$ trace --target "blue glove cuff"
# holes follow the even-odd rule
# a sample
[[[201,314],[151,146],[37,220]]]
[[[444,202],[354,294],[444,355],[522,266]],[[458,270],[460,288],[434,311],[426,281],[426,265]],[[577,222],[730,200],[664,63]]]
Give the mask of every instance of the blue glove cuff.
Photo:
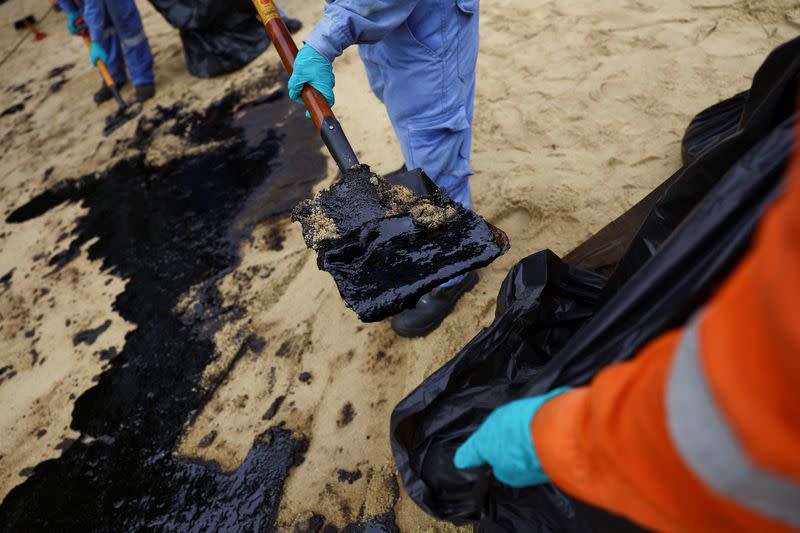
[[[90,47],[90,58],[93,65],[97,65],[98,60],[103,62],[104,64],[108,63],[107,57],[105,51],[102,46],[98,42],[92,41]]]
[[[313,47],[306,44],[298,53],[294,63],[293,72],[288,83],[289,94],[290,98],[302,104],[301,96],[304,85],[309,84],[321,93],[330,106],[334,105],[335,99],[333,90],[335,85],[335,78],[333,73],[332,64]]]
[[[531,424],[536,413],[543,404],[555,396],[570,390],[570,387],[561,387],[543,395],[511,402],[493,411],[478,429],[456,452],[454,459],[455,466],[460,469],[476,467],[488,463],[492,468],[494,476],[503,483],[513,487],[524,487],[545,483],[550,480],[543,469],[536,453],[531,431]]]
[[[543,395],[517,401],[526,403],[527,412],[523,421],[526,440],[529,444],[528,448],[529,452],[528,458],[530,467],[540,470],[544,477],[544,481],[549,481],[549,477],[543,471],[536,451],[531,429],[534,417],[536,413],[546,402],[554,397],[571,390],[571,387],[565,386],[553,390]]]

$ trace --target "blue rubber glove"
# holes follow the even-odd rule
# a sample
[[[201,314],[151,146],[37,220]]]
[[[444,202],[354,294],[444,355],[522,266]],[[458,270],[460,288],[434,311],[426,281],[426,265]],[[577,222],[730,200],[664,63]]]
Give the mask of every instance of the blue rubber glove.
[[[289,97],[302,104],[301,94],[304,86],[309,84],[321,93],[330,106],[333,106],[335,101],[333,89],[335,85],[335,79],[332,67],[332,63],[311,46],[305,45],[297,54],[293,67],[293,72],[288,82]]]
[[[92,40],[90,48],[90,56],[92,64],[96,67],[98,60],[102,61],[106,66],[108,63],[107,56],[105,51],[101,45],[97,42],[93,41]]]
[[[85,24],[79,12],[68,12],[67,15],[67,28],[70,34],[74,35],[79,33],[86,29]]]
[[[569,390],[569,387],[561,387],[543,395],[511,402],[493,411],[478,429],[456,451],[454,462],[457,469],[469,469],[488,464],[492,467],[494,475],[498,480],[512,487],[524,487],[546,483],[550,480],[543,470],[536,454],[531,434],[531,423],[536,412],[546,401]]]

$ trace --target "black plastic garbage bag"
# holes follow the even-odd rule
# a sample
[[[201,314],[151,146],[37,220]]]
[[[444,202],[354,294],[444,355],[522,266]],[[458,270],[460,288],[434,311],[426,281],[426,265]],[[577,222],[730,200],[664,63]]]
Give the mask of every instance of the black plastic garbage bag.
[[[681,326],[705,301],[741,258],[766,207],[774,200],[780,189],[781,178],[792,147],[794,118],[790,118],[741,159],[705,198],[652,259],[600,309],[593,309],[602,285],[602,276],[563,263],[548,251],[532,255],[516,265],[502,286],[496,321],[396,407],[391,422],[392,448],[407,492],[423,509],[442,520],[479,522],[485,531],[597,531],[596,523],[588,524],[565,496],[551,486],[517,490],[496,483],[487,470],[459,472],[451,465],[454,451],[494,408],[514,399],[540,394],[559,386],[585,384],[603,367],[633,357],[648,341],[673,328]]]
[[[270,42],[262,24],[258,19],[252,4],[249,0],[214,1],[210,0],[150,0],[152,4],[171,25],[180,30],[187,67],[192,75],[205,78],[221,75],[242,68],[264,51]]]
[[[777,47],[766,59],[755,75],[743,109],[740,124],[734,133],[725,135],[710,130],[706,132],[706,137],[723,137],[715,146],[707,148],[701,157],[683,168],[646,219],[619,262],[604,291],[604,301],[617,292],[656,252],[701,199],[717,184],[719,180],[738,160],[745,153],[794,112],[797,101],[797,90],[800,77],[800,37]],[[719,122],[708,122],[709,126],[725,127]],[[708,109],[699,115],[711,115]]]
[[[548,252],[536,253],[515,266],[501,288],[496,321],[395,407],[391,423],[392,449],[407,492],[416,503],[436,518],[478,524],[483,531],[618,531],[624,521],[586,511],[587,507],[549,485],[519,490],[497,483],[486,469],[460,473],[451,464],[456,447],[479,425],[491,410],[513,399],[540,394],[558,386],[585,384],[604,367],[635,356],[646,343],[672,328],[681,326],[708,298],[740,260],[764,211],[780,191],[783,172],[792,149],[794,117],[788,112],[779,120],[785,106],[774,105],[771,112],[750,112],[739,136],[753,141],[750,150],[742,150],[743,143],[724,143],[702,154],[671,187],[653,211],[665,213],[673,229],[666,237],[657,232],[657,247],[631,271],[612,293],[601,287],[603,278],[560,262]],[[674,212],[664,208],[677,197],[689,204]],[[635,239],[648,242],[647,222]],[[763,132],[759,141],[749,129],[758,126]],[[795,91],[796,80],[777,92]],[[772,91],[760,87],[752,94],[770,95]],[[724,154],[716,150],[737,150],[737,154]],[[777,125],[769,130],[763,124],[771,121]],[[626,254],[622,261],[635,262]]]
[[[672,185],[684,175],[686,168],[701,154],[718,145],[741,129],[753,128],[753,124],[761,124],[760,133],[768,131],[791,111],[793,97],[790,91],[785,90],[796,77],[791,74],[793,61],[800,51],[799,40],[794,40],[780,47],[770,55],[760,69],[753,88],[709,108],[693,119],[685,134],[683,142],[684,167],[663,182],[624,214],[608,224],[565,256],[565,261],[601,272],[609,276],[620,270],[614,281],[610,283],[606,292],[611,293],[641,265],[663,241],[663,236],[669,234],[684,217],[691,204],[687,204],[682,211],[679,205],[656,211],[652,210]],[[731,165],[738,155],[735,149],[728,148],[718,153],[729,161],[716,160],[716,167]],[[652,228],[639,233],[652,211],[651,224],[663,225],[658,238]],[[646,240],[640,238],[635,246],[630,246],[637,234],[648,236]],[[764,116],[767,120],[751,120],[756,112]],[[753,144],[749,141],[740,141],[743,151]],[[760,139],[758,132],[751,131],[750,139]],[[620,260],[628,252],[626,263],[620,268]],[[708,187],[701,182],[699,186]]]
[[[602,275],[563,263],[552,251],[543,251],[526,258],[514,266],[502,285],[497,304],[497,317],[492,327],[483,331],[449,363],[430,377],[395,409],[392,420],[394,444],[403,443],[403,450],[395,454],[409,494],[429,512],[440,518],[477,520],[479,515],[469,494],[468,475],[458,473],[450,462],[457,444],[463,441],[494,408],[519,396],[522,387],[537,376],[542,369],[592,314],[599,294],[606,281]],[[424,453],[404,453],[413,442],[424,445]],[[453,395],[440,402],[430,402],[432,393]],[[543,502],[552,496],[544,495]],[[517,387],[508,387],[514,381]]]
[[[739,129],[744,107],[749,96],[749,91],[744,91],[736,95],[720,102],[710,107],[699,114],[692,120],[686,131],[682,141],[682,159],[684,165],[688,165],[703,153],[734,133]]]
[[[684,165],[688,165],[708,149],[718,144],[734,133],[745,128],[757,113],[762,113],[765,107],[782,117],[791,112],[795,102],[785,99],[785,90],[797,78],[798,62],[800,55],[800,38],[796,38],[776,48],[768,57],[762,65],[754,78],[751,89],[740,93],[710,107],[699,114],[692,120],[686,131],[682,141],[682,156]]]

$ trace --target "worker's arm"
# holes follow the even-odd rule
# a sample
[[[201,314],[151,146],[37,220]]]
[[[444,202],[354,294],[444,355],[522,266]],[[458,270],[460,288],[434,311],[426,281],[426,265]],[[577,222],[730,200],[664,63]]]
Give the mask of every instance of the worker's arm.
[[[625,516],[653,529],[669,531],[782,531],[800,527],[800,318],[800,162],[797,160],[783,196],[764,216],[753,248],[713,298],[686,328],[666,334],[647,345],[634,360],[610,367],[599,374],[589,386],[570,391],[546,402],[531,420],[532,439],[541,467],[555,485],[577,498]]]
[[[330,62],[342,54],[344,49],[354,44],[371,43],[379,41],[395,28],[404,23],[420,0],[333,0],[325,5],[323,17],[304,41],[311,46]]]
[[[84,31],[86,27],[84,22],[81,19],[82,17],[80,8],[71,0],[57,0],[58,5],[65,14],[67,19],[66,22],[66,26],[69,33],[74,35]]]
[[[57,3],[61,10],[66,14],[74,13],[80,11],[71,0],[57,0]]]
[[[325,98],[329,105],[333,105],[335,100],[333,91],[335,84],[332,63],[335,58],[341,55],[344,49],[356,43],[371,43],[379,41],[394,29],[405,22],[417,4],[419,0],[334,0],[326,4],[322,18],[305,40],[306,45],[300,49],[294,63],[293,71],[288,82],[289,96],[300,103],[303,87],[308,84],[317,89]]]
[[[83,0],[83,17],[89,32],[91,42],[102,43],[103,33],[105,29],[105,8],[102,0]]]

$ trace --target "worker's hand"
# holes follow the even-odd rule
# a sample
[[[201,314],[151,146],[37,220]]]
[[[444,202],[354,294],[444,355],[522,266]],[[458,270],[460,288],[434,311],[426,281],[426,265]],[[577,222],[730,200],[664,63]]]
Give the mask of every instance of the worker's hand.
[[[310,85],[321,93],[330,106],[333,106],[335,100],[333,91],[335,80],[331,62],[309,45],[305,45],[298,53],[295,60],[292,74],[288,82],[289,97],[302,104],[301,93],[306,84]]]
[[[498,480],[513,487],[525,487],[549,482],[549,478],[542,468],[535,451],[531,433],[531,424],[536,411],[550,398],[567,391],[570,387],[561,387],[543,395],[511,402],[495,410],[455,453],[454,464],[459,469],[468,469],[488,464],[492,467],[494,475]]]
[[[85,30],[86,26],[84,21],[79,12],[68,12],[67,15],[67,28],[70,34],[74,35],[79,33]]]
[[[103,48],[98,42],[92,41],[90,48],[90,55],[91,61],[94,66],[98,66],[97,65],[98,60],[102,62],[107,65],[108,63],[106,52]]]

